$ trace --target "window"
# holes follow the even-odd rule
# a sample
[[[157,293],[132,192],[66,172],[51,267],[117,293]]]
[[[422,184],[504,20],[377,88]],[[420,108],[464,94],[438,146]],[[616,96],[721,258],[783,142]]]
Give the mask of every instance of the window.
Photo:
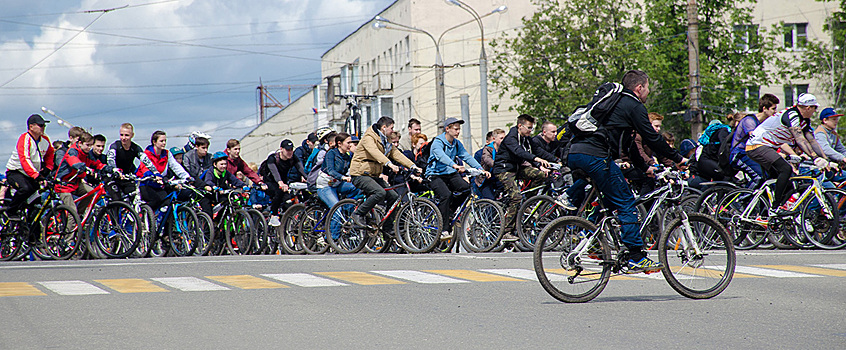
[[[797,85],[784,85],[784,105],[788,107],[793,106],[795,102],[795,100],[800,94],[807,93],[809,88],[809,84],[801,84]]]
[[[742,25],[734,25],[734,36],[736,44],[737,50],[743,52],[748,52],[752,48],[757,47],[758,41],[758,24],[744,24]]]
[[[807,42],[807,27],[808,23],[789,23],[784,25],[784,47],[791,49],[802,49],[806,46]]]
[[[760,90],[759,86],[747,86],[742,89],[735,106],[737,110],[756,111],[758,107],[758,101],[760,97]]]

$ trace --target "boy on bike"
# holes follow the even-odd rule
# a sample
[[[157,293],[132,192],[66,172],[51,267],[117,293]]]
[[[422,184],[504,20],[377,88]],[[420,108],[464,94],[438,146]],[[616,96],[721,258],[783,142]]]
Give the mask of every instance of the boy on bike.
[[[441,240],[447,240],[452,238],[450,224],[454,210],[470,195],[470,186],[462,177],[462,173],[466,170],[464,165],[457,165],[454,160],[458,157],[466,164],[483,172],[485,177],[489,177],[490,173],[482,169],[481,165],[467,152],[463,145],[458,139],[463,121],[456,118],[447,118],[443,124],[445,132],[432,140],[426,175],[430,181],[430,186],[438,200],[438,207],[442,216],[443,224],[443,230],[441,234]],[[458,196],[453,196],[453,193],[458,193]]]
[[[212,167],[203,174],[202,175],[202,179],[206,186],[206,191],[214,191],[237,188],[241,188],[247,186],[244,182],[240,180],[233,174],[227,170],[227,159],[229,155],[221,151],[217,151],[212,157]],[[215,200],[213,204],[219,203],[221,200]],[[207,214],[211,215],[213,214],[207,211]]]
[[[643,250],[643,241],[640,234],[634,196],[625,180],[620,168],[614,160],[620,158],[619,149],[629,149],[634,141],[633,130],[641,135],[643,143],[648,146],[656,153],[678,163],[684,163],[688,160],[684,158],[675,149],[671,148],[653,128],[648,118],[646,109],[643,104],[649,93],[649,81],[646,73],[636,70],[632,70],[625,73],[622,80],[623,95],[604,123],[596,132],[584,137],[574,137],[571,143],[568,159],[568,165],[572,170],[581,169],[593,180],[597,188],[603,195],[603,203],[610,209],[616,209],[621,223],[621,238],[628,251],[628,261],[629,272],[644,272],[648,273],[660,271],[663,267],[660,263],[652,261]],[[639,157],[639,153],[633,152],[630,157]]]
[[[271,216],[268,222],[270,226],[276,227],[282,224],[279,219],[280,208],[285,203],[292,198],[288,185],[290,182],[288,175],[292,168],[296,170],[300,176],[304,176],[305,172],[301,163],[294,155],[294,145],[292,141],[288,139],[281,140],[279,149],[268,156],[266,160],[262,162],[259,168],[259,172],[267,186],[267,193],[272,199],[270,208],[271,212]],[[287,206],[282,208],[287,209]]]
[[[90,152],[94,144],[93,136],[87,132],[83,131],[78,137],[77,142],[69,147],[60,163],[60,166],[56,175],[56,179],[62,182],[55,185],[55,190],[63,202],[74,210],[78,214],[78,208],[86,208],[90,202],[91,198],[80,201],[78,206],[74,204],[73,196],[83,196],[94,189],[83,180],[89,169],[107,171],[113,171],[113,167],[103,164],[99,160],[89,157]]]

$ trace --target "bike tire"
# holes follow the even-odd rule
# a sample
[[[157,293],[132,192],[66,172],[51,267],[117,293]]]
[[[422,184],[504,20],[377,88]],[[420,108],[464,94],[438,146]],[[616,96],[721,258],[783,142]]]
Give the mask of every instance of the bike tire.
[[[156,215],[152,208],[148,204],[143,204],[138,207],[139,220],[141,224],[142,238],[137,248],[130,256],[134,258],[140,258],[147,257],[149,254],[151,249],[153,236],[156,232]]]
[[[833,234],[826,238],[816,234],[809,234],[806,232],[810,241],[816,246],[822,249],[829,250],[836,250],[846,247],[846,191],[839,189],[826,189],[825,193],[833,199],[834,203],[834,209],[838,217],[838,224]]]
[[[823,198],[829,210],[824,210],[816,196],[806,200],[801,209],[801,220],[797,223],[798,227],[798,235],[793,237],[787,236],[793,244],[805,249],[815,248],[829,241],[839,230],[840,215],[836,215],[833,211],[836,207],[837,203],[833,196],[836,192],[830,191],[823,191]]]
[[[326,234],[325,215],[329,209],[325,208],[323,204],[313,204],[306,207],[304,211],[298,226],[298,236],[301,240],[301,245],[306,253],[313,255],[318,255],[326,253],[330,246],[326,239]]]
[[[336,253],[345,254],[352,254],[361,251],[371,236],[369,232],[371,229],[363,227],[357,227],[352,220],[352,215],[356,208],[360,203],[353,199],[344,199],[335,204],[327,213],[324,226],[325,239]],[[368,222],[380,222],[381,218],[375,218],[375,211],[371,211],[367,216]]]
[[[210,250],[212,247],[212,243],[215,239],[215,227],[212,218],[205,212],[200,211],[196,213],[199,232],[196,239],[194,255],[199,256],[208,255]]]
[[[226,248],[230,255],[243,255],[248,254],[251,246],[255,231],[249,213],[242,209],[238,209],[231,213],[228,224],[225,227],[225,242]]]
[[[299,239],[297,229],[300,220],[305,208],[305,204],[299,203],[288,208],[283,214],[281,218],[281,225],[276,230],[279,244],[284,252],[291,255],[301,255],[306,253],[303,249]]]
[[[94,233],[96,246],[102,254],[109,258],[126,258],[136,249],[142,237],[140,221],[138,215],[132,207],[127,203],[120,201],[114,201],[109,203],[98,213],[97,218],[94,223]]]
[[[365,244],[363,250],[369,253],[386,253],[398,247],[394,240],[393,236],[381,230],[375,237],[370,237]],[[380,222],[384,216],[384,209],[381,205],[377,205],[372,212],[372,216],[374,217],[376,222]]]
[[[732,237],[732,242],[737,250],[748,250],[756,248],[766,241],[770,233],[768,221],[768,216],[770,204],[768,200],[759,200],[751,210],[745,219],[754,219],[762,223],[753,223],[743,220],[742,214],[750,204],[756,192],[748,189],[737,189],[726,194],[718,205],[712,216],[727,229]]]
[[[521,244],[530,251],[534,249],[537,238],[540,233],[548,223],[560,217],[567,215],[567,210],[557,205],[552,197],[545,195],[538,195],[524,201],[517,213],[516,220],[517,223],[516,232]]]
[[[247,209],[247,211],[251,216],[255,230],[255,238],[252,247],[253,248],[250,253],[256,255],[264,254],[268,248],[268,237],[269,227],[266,219],[262,213],[256,209],[252,208]]]
[[[176,256],[187,256],[192,255],[196,248],[197,236],[201,235],[196,213],[194,209],[187,205],[179,205],[176,210],[176,221],[171,223],[168,227],[170,228],[168,234],[170,246],[170,251]],[[168,220],[173,221],[174,217],[168,217]]]
[[[695,205],[694,212],[702,213],[710,215],[714,215],[717,207],[726,195],[737,189],[735,188],[722,185],[714,185],[703,192],[697,198]]]
[[[685,224],[683,216],[673,220],[662,234],[659,243],[659,260],[663,265],[662,273],[670,286],[681,295],[693,299],[707,299],[717,296],[727,288],[733,278],[736,261],[735,251],[732,238],[726,228],[711,216],[697,213],[688,213],[687,217],[689,225]],[[695,242],[690,242],[688,235],[684,231],[686,227],[690,227]],[[699,255],[692,244],[698,245]]]
[[[25,223],[18,221],[10,221],[5,212],[0,215],[0,261],[9,261],[14,259],[19,256],[19,254],[23,247],[25,238],[19,233],[23,231],[21,226]]]
[[[403,249],[410,253],[428,253],[433,251],[440,241],[440,236],[443,224],[442,217],[436,204],[430,200],[421,198],[414,198],[408,203],[404,204],[399,208],[394,221],[394,231],[397,237],[403,237],[398,240]]]
[[[553,221],[545,227],[538,238],[533,254],[533,264],[538,280],[545,291],[557,300],[568,303],[583,303],[594,299],[603,291],[611,275],[611,263],[612,259],[611,250],[605,239],[605,234],[596,233],[597,227],[592,223],[584,218],[573,216],[564,216]],[[588,239],[588,255],[578,254],[573,251],[584,239]],[[579,276],[575,276],[576,271],[580,271]],[[583,276],[582,271],[588,271]],[[552,247],[547,250],[543,247]]]
[[[41,216],[41,242],[43,246],[42,252],[46,252],[52,259],[62,260],[66,260],[72,257],[78,250],[82,242],[81,227],[79,218],[75,211],[70,207],[66,205],[59,205],[49,209]]]
[[[504,219],[504,213],[502,208],[497,202],[487,199],[477,199],[472,202],[462,215],[460,227],[457,234],[462,246],[468,251],[478,253],[491,251],[499,244],[504,233],[504,228],[502,223]]]

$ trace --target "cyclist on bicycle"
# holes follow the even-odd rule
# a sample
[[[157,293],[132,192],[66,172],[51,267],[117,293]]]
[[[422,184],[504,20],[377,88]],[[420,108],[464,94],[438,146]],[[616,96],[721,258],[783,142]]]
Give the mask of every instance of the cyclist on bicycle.
[[[240,180],[233,174],[227,171],[227,158],[229,157],[225,152],[219,151],[212,156],[212,167],[203,173],[202,180],[206,185],[206,190],[211,191],[216,189],[220,190],[246,187],[246,183]],[[218,203],[220,201],[214,201],[214,204]]]
[[[520,239],[514,234],[516,228],[515,223],[516,215],[523,198],[520,187],[517,183],[517,178],[536,181],[545,180],[548,173],[549,163],[555,161],[554,157],[544,158],[536,155],[530,141],[532,132],[534,128],[535,119],[527,114],[522,114],[517,119],[517,125],[511,128],[498,149],[494,161],[494,166],[491,172],[504,187],[506,201],[504,224],[505,232],[502,239],[505,242],[513,242]]]
[[[752,133],[746,148],[749,158],[760,164],[763,169],[767,171],[771,179],[777,179],[773,202],[769,212],[770,216],[790,215],[790,211],[781,205],[786,201],[785,195],[791,184],[789,179],[793,173],[793,167],[777,153],[778,147],[792,157],[799,157],[790,147],[782,146],[795,143],[803,153],[806,158],[813,159],[815,164],[821,168],[829,169],[829,160],[815,139],[811,125],[810,120],[819,105],[814,94],[802,93],[797,100],[797,104],[772,116],[758,126]]]
[[[211,167],[211,159],[212,155],[208,151],[210,143],[209,140],[203,137],[197,137],[194,142],[195,147],[191,150],[186,152],[183,157],[183,166],[193,178],[199,179],[204,172]]]
[[[237,175],[239,171],[247,178],[248,178],[255,184],[259,185],[263,190],[267,190],[267,186],[257,172],[250,167],[240,156],[241,147],[240,142],[236,139],[231,139],[227,141],[227,147],[224,152],[229,156],[227,160],[227,171]]]
[[[353,222],[360,226],[366,226],[365,216],[379,203],[386,201],[391,204],[398,199],[398,194],[393,190],[384,190],[389,185],[379,177],[385,166],[395,172],[399,172],[399,166],[395,165],[394,161],[419,173],[420,169],[410,160],[404,156],[400,150],[389,142],[388,137],[393,131],[394,122],[392,118],[383,116],[364,133],[352,157],[350,168],[350,174],[353,185],[364,193],[366,199],[361,205],[357,207],[352,216]],[[393,213],[385,222],[383,227],[387,230],[392,230],[393,224]]]
[[[33,114],[27,120],[28,131],[22,134],[18,139],[15,150],[6,165],[7,183],[16,191],[7,207],[0,207],[0,211],[6,210],[10,217],[15,216],[25,203],[27,199],[39,189],[39,182],[43,183],[45,177],[54,169],[54,149],[49,138],[44,133],[47,121],[37,114]]]
[[[281,225],[279,218],[279,210],[283,203],[287,203],[292,197],[288,187],[289,181],[288,175],[291,169],[295,169],[301,176],[305,176],[305,172],[298,158],[294,157],[294,145],[292,141],[288,139],[281,140],[279,149],[268,156],[266,160],[262,162],[259,168],[259,172],[267,186],[268,195],[272,198],[270,209],[271,213],[269,224],[275,227]],[[287,209],[286,205],[283,209]]]
[[[465,172],[465,166],[456,164],[455,159],[460,159],[467,165],[483,172],[486,177],[490,177],[490,173],[482,169],[482,167],[464,147],[458,139],[464,121],[456,118],[447,118],[443,123],[445,132],[435,137],[431,143],[426,176],[430,182],[430,187],[433,191],[438,201],[438,207],[441,213],[443,222],[443,230],[441,234],[441,240],[447,240],[452,238],[450,223],[454,211],[466,198],[470,193],[470,186],[464,179],[461,173]],[[455,197],[453,193],[459,194]]]
[[[140,178],[149,176],[153,176],[157,178],[156,180],[150,180],[142,182],[139,188],[142,199],[155,210],[167,204],[165,202],[168,194],[163,185],[162,181],[168,170],[172,170],[175,175],[184,180],[191,180],[191,177],[170,153],[166,147],[167,141],[166,132],[158,130],[151,135],[151,145],[147,147],[144,152],[146,157],[151,161],[153,167],[149,168],[146,164],[141,164],[136,172],[136,176]],[[187,190],[180,193],[180,201],[192,194]]]
[[[189,136],[188,141],[185,146],[182,147],[184,154],[196,148],[198,139],[202,138],[206,140],[206,145],[208,145],[208,142],[211,138],[211,136],[203,132],[199,131],[194,131]]]
[[[348,133],[343,132],[336,134],[335,141],[335,147],[331,148],[326,154],[321,167],[321,171],[317,179],[316,184],[318,197],[326,204],[328,208],[332,208],[340,200],[339,197],[350,198],[355,197],[359,191],[351,182],[351,178],[348,173],[352,157],[348,154],[351,144],[352,138]]]
[[[568,166],[573,170],[582,169],[594,182],[598,191],[604,195],[603,202],[609,209],[616,209],[621,223],[621,239],[628,250],[629,272],[657,272],[663,268],[660,264],[649,259],[643,249],[643,241],[640,234],[634,197],[618,165],[614,160],[619,158],[620,149],[630,149],[634,139],[633,130],[641,135],[643,143],[650,147],[656,153],[678,163],[685,163],[687,160],[665,142],[662,136],[655,131],[649,121],[646,108],[643,104],[649,93],[649,82],[647,74],[638,70],[632,70],[625,73],[622,80],[623,95],[604,123],[595,133],[585,137],[574,137],[571,143],[568,159]],[[630,151],[630,157],[640,157],[639,153]]]
[[[90,202],[91,198],[80,201],[78,206],[74,204],[73,195],[83,196],[94,189],[83,181],[82,181],[89,168],[94,170],[111,171],[115,168],[102,163],[99,160],[88,157],[93,146],[94,142],[92,135],[84,131],[77,138],[77,142],[69,147],[60,163],[56,176],[56,179],[66,183],[55,185],[55,189],[63,203],[71,207],[74,212],[78,214],[78,208],[86,208]]]
[[[110,145],[107,155],[107,165],[120,169],[125,174],[131,174],[135,173],[137,169],[134,163],[135,159],[139,159],[141,163],[149,169],[154,169],[153,163],[146,155],[143,148],[132,141],[134,135],[134,126],[129,123],[123,123],[119,130],[119,139]],[[119,187],[114,192],[120,191],[123,194],[129,194],[135,190],[135,183],[131,181],[120,181],[115,184]],[[120,193],[110,193],[115,200],[121,197]]]
[[[765,176],[762,166],[748,157],[746,150],[747,143],[750,138],[752,133],[758,126],[776,113],[779,100],[774,94],[764,94],[759,100],[759,112],[756,114],[751,114],[744,117],[739,121],[735,129],[732,139],[732,147],[730,155],[730,160],[732,168],[742,171],[749,177],[750,181],[747,187],[751,189],[755,189],[763,183]]]

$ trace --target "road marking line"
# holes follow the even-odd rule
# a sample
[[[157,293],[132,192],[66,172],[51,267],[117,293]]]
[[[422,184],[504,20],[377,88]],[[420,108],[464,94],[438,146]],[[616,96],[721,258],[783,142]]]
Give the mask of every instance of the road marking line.
[[[736,266],[735,271],[737,272],[768,277],[782,278],[799,277],[823,277],[819,275],[806,274],[795,272],[783,271],[779,270],[767,269],[757,267],[745,266]],[[705,266],[705,268],[712,269],[720,270],[724,270],[724,267],[718,266]]]
[[[111,294],[108,292],[91,284],[81,281],[46,281],[37,283],[60,295],[84,295],[107,294]]]
[[[222,286],[194,277],[163,277],[161,278],[151,278],[152,280],[182,291],[210,291],[229,290],[229,288]]]
[[[523,279],[535,281],[539,281],[535,272],[536,271],[525,269],[483,269],[479,271],[487,272],[500,275],[504,275],[510,277]],[[566,281],[566,277],[561,275],[554,274],[550,274],[548,278],[553,281]]]
[[[788,265],[754,265],[759,267],[790,271],[813,274],[831,276],[842,277],[846,277],[846,271],[825,268],[815,267],[802,266]]]
[[[226,276],[204,276],[207,278],[233,286],[242,289],[258,289],[281,288],[289,288],[289,286],[284,285],[253,276],[247,275],[230,275]]]
[[[824,268],[837,269],[842,270],[846,270],[846,264],[815,264],[817,265],[812,265],[814,266]]]
[[[347,284],[324,278],[304,273],[288,273],[284,274],[262,274],[262,276],[303,287],[318,287],[341,286],[347,286]]]
[[[443,275],[479,282],[509,281],[525,281],[523,280],[497,275],[468,270],[425,270],[423,271]]]
[[[22,282],[4,282],[0,284],[0,297],[9,296],[42,296],[46,294],[38,289],[32,285],[28,283]]]
[[[317,272],[315,273],[336,279],[361,285],[375,285],[398,284],[405,284],[405,282],[371,274],[365,272],[349,271],[342,271],[338,272]]]
[[[397,278],[419,283],[428,284],[453,283],[470,283],[469,281],[461,280],[439,275],[419,271],[409,270],[384,270],[382,271],[371,271],[371,272]]]
[[[574,273],[574,271],[569,271],[565,269],[561,268],[551,268],[545,270],[549,273],[559,274],[567,276],[572,276]],[[631,276],[621,275],[613,275],[609,278],[612,280],[641,280],[641,278]],[[586,270],[586,273],[595,273],[597,274],[583,275],[579,276],[583,278],[593,279],[597,279],[601,276],[598,271]],[[638,275],[638,277],[648,277],[646,276],[642,276]]]
[[[104,279],[95,281],[118,292],[123,293],[157,292],[167,292],[169,291],[156,285],[149,281],[141,279]]]

